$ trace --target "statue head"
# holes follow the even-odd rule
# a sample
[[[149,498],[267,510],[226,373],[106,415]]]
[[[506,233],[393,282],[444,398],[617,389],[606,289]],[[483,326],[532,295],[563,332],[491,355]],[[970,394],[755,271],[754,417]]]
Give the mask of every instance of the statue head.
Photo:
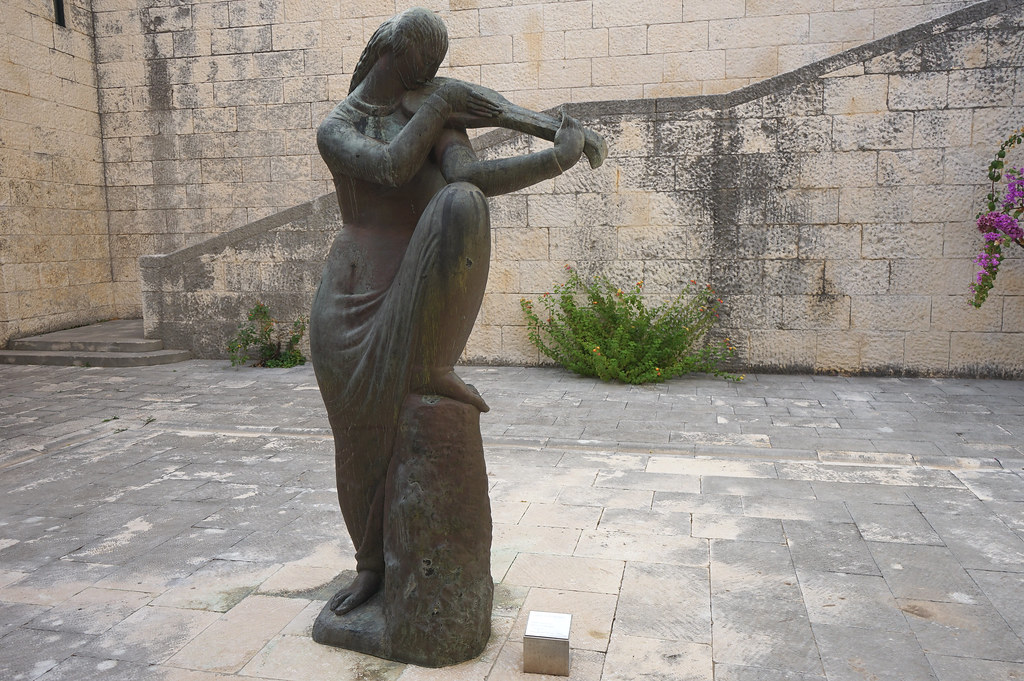
[[[438,15],[428,10],[419,7],[409,9],[387,20],[374,32],[356,65],[350,85],[350,93],[359,85],[382,55],[389,52],[394,56],[398,73],[406,89],[413,89],[434,77],[448,49],[448,37],[446,27]]]

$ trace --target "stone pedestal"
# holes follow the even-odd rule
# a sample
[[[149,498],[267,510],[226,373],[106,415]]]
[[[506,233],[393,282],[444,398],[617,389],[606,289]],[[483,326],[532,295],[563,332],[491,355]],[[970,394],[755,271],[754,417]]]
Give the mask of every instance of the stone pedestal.
[[[491,522],[487,481],[477,408],[439,396],[410,395],[404,404],[386,486],[384,533],[385,574],[383,590],[362,606],[339,618],[325,606],[314,626],[313,640],[394,660],[432,667],[455,664],[480,655],[489,638],[493,590],[490,568]]]

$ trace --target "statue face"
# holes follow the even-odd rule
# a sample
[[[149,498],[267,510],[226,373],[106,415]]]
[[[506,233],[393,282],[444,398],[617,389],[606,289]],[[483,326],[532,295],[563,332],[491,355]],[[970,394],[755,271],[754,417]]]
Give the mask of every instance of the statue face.
[[[404,87],[408,90],[416,89],[428,82],[435,76],[438,68],[433,59],[426,55],[414,46],[402,54],[395,56],[395,65],[397,73],[402,82]]]

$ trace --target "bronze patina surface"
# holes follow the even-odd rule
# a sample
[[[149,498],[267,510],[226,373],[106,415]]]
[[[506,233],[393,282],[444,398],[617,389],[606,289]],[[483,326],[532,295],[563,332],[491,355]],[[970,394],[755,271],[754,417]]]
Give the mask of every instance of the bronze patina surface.
[[[556,176],[575,165],[585,152],[595,168],[607,154],[603,140],[563,113],[559,120],[516,107],[493,91],[457,80],[434,78],[449,45],[444,24],[434,13],[416,8],[393,17],[374,33],[356,67],[348,95],[318,127],[317,144],[334,178],[343,225],[330,250],[312,309],[310,328],[312,360],[334,434],[338,499],[356,551],[357,577],[329,601],[313,628],[316,641],[428,667],[453,664],[479,655],[488,639],[493,586],[489,568],[491,522],[478,415],[489,408],[474,387],[465,384],[453,370],[473,327],[486,286],[490,249],[490,223],[486,197],[510,192]],[[472,150],[466,127],[504,126],[554,141],[554,147],[514,158],[481,161]]]

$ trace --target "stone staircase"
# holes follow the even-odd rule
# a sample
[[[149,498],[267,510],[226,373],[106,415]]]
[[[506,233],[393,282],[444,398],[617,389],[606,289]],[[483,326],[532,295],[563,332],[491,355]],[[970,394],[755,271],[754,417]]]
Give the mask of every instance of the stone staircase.
[[[109,367],[146,366],[179,362],[191,358],[189,351],[164,349],[162,340],[145,339],[142,319],[129,320],[115,320],[10,341],[8,350],[0,350],[0,363]]]

